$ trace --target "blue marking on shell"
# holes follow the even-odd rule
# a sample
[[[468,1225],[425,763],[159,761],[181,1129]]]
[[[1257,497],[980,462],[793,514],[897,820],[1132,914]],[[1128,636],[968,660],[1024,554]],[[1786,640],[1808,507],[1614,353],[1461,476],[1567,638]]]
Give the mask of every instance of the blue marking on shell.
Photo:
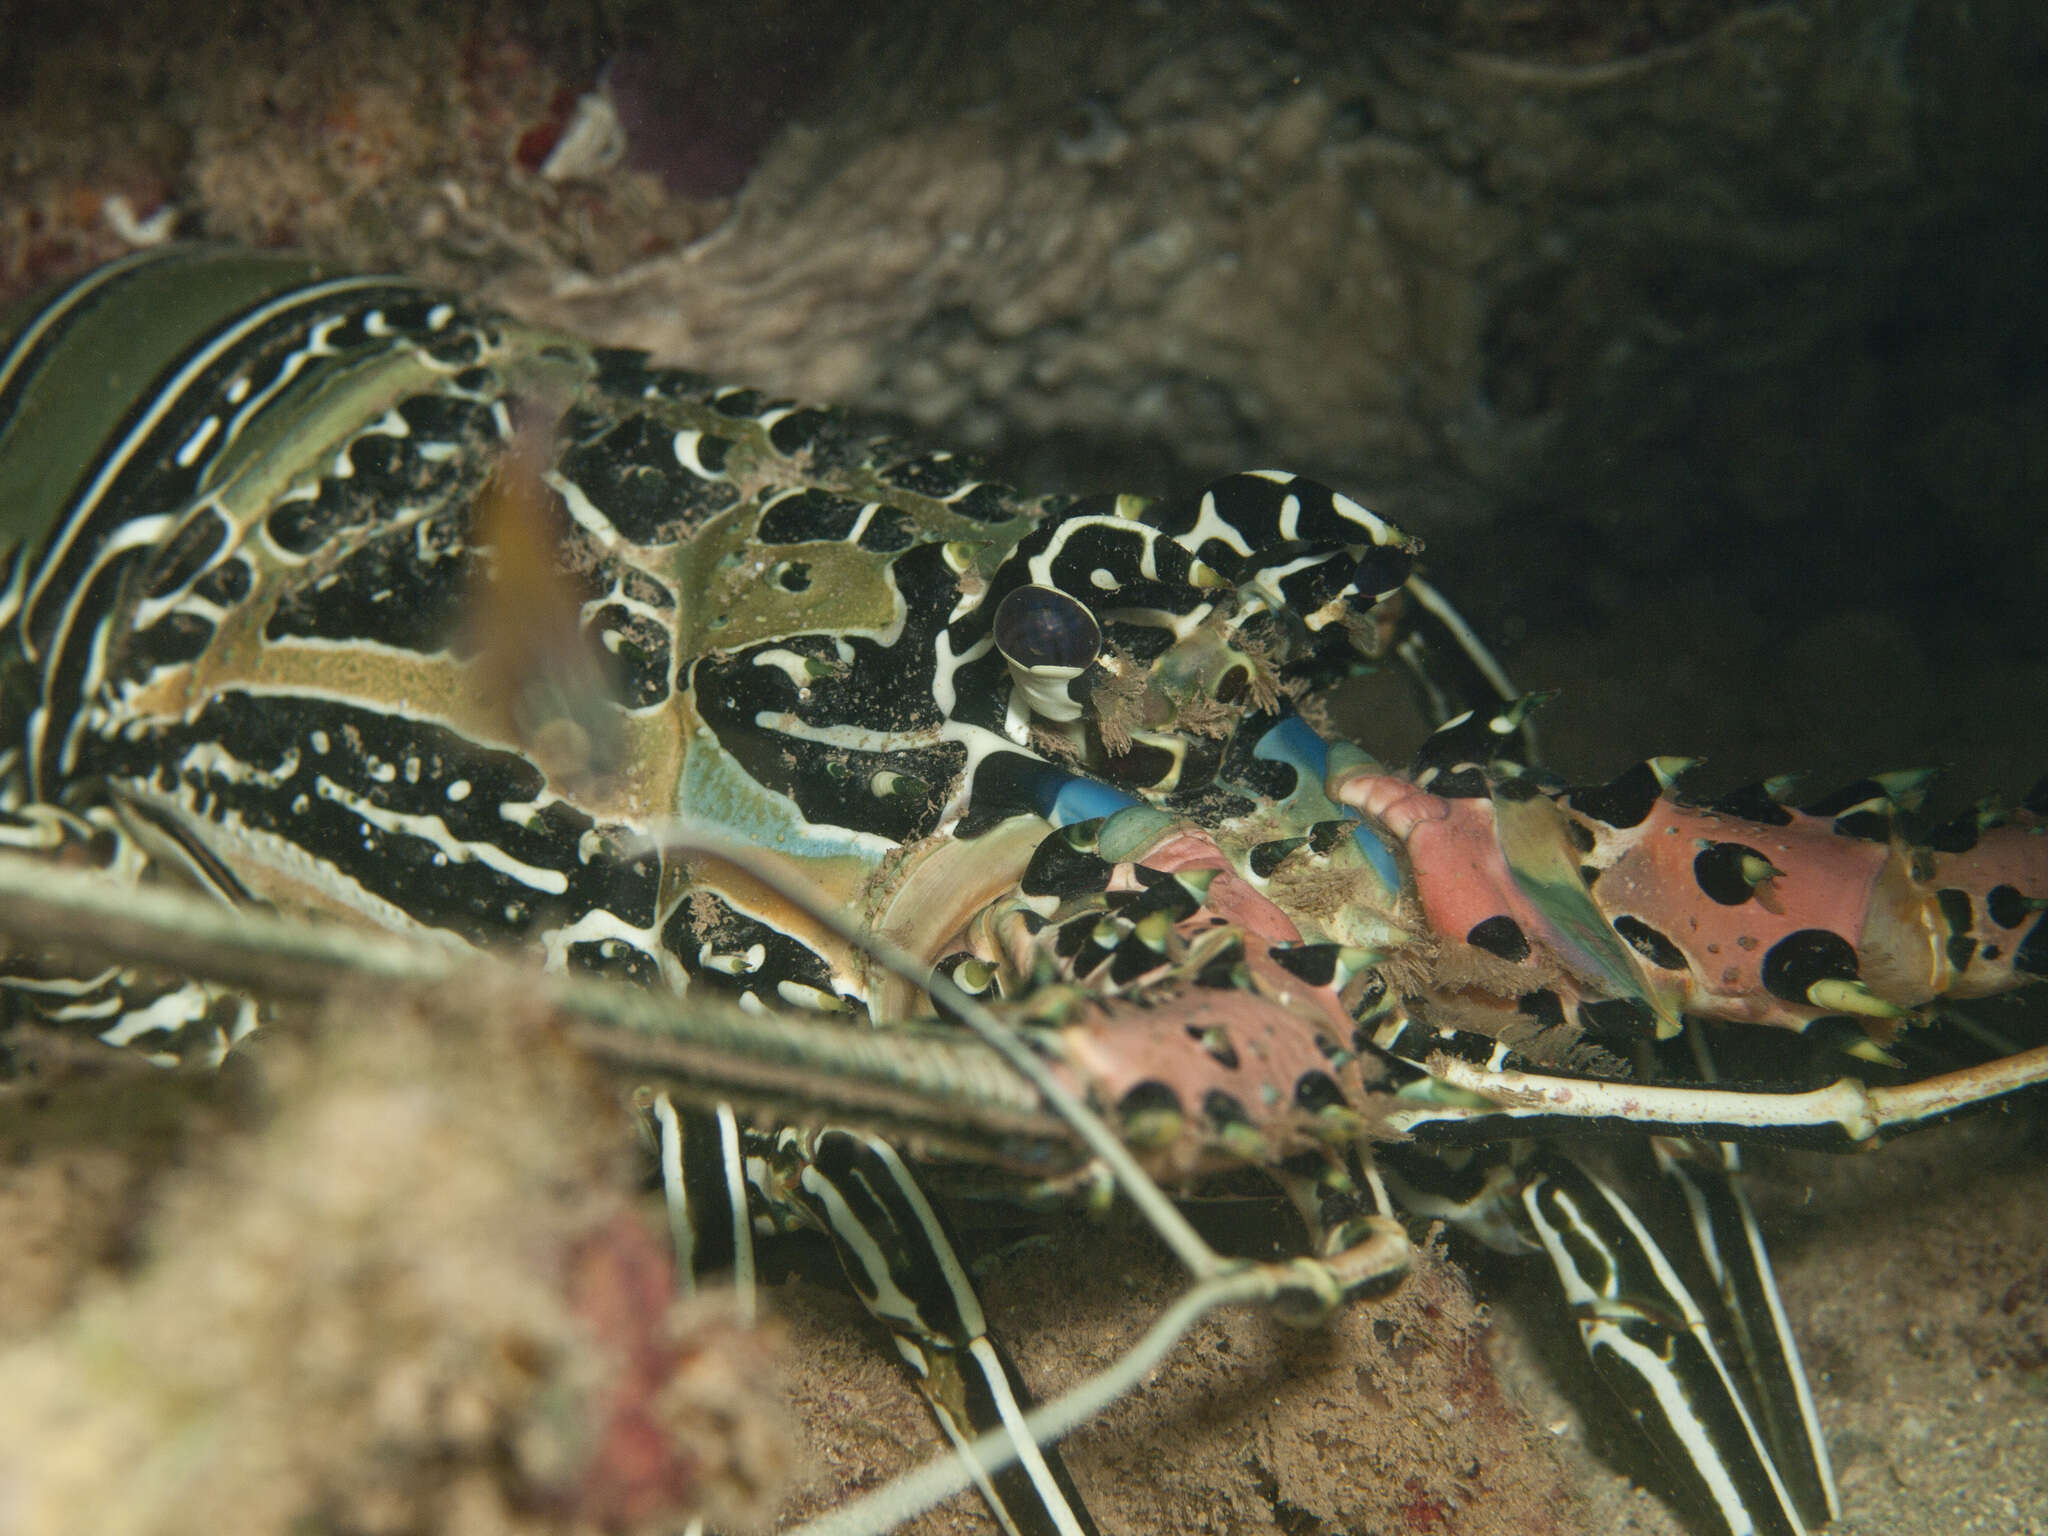
[[[1300,777],[1302,791],[1313,788],[1319,796],[1329,767],[1330,747],[1302,718],[1291,714],[1277,722],[1254,746],[1254,757],[1294,768]],[[1401,871],[1393,849],[1379,833],[1363,822],[1355,808],[1330,801],[1332,812],[1358,822],[1352,836],[1377,876],[1390,891],[1401,889]]]
[[[1306,780],[1321,784],[1327,771],[1328,745],[1299,715],[1289,714],[1281,719],[1261,737],[1254,749],[1254,756],[1263,760],[1279,762],[1295,768]]]
[[[1067,775],[1052,791],[1042,811],[1055,827],[1063,827],[1112,815],[1118,811],[1142,804],[1137,798],[1106,784],[1076,775]]]
[[[1353,829],[1353,838],[1372,866],[1376,875],[1390,889],[1400,889],[1400,870],[1392,849],[1381,836],[1362,823]]]

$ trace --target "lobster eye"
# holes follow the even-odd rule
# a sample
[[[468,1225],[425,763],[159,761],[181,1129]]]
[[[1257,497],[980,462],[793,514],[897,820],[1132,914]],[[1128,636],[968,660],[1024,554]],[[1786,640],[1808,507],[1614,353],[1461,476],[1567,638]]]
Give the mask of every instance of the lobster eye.
[[[1411,573],[1414,561],[1411,552],[1395,546],[1369,546],[1353,571],[1352,583],[1360,595],[1370,601],[1377,601],[1401,587]]]
[[[1098,623],[1085,605],[1058,589],[1029,584],[1012,590],[998,607],[994,623],[995,641],[1006,660],[1024,669],[1055,668],[1080,670],[1087,667],[1102,651],[1102,635]]]

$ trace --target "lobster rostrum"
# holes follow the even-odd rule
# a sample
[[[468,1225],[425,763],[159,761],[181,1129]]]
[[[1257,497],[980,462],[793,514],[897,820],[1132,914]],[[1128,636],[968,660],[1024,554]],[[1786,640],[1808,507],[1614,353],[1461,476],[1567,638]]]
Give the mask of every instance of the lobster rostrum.
[[[1838,1040],[1873,1061],[1937,1004],[2005,991],[2048,971],[2048,793],[1914,834],[1917,779],[1890,775],[1794,810],[1774,783],[1698,806],[1676,791],[1684,761],[1652,758],[1599,788],[1568,787],[1529,762],[1525,700],[1415,567],[1416,543],[1338,492],[1277,471],[1230,476],[1187,501],[1025,499],[940,454],[867,440],[840,419],[532,328],[398,278],[339,275],[277,256],[173,249],[82,276],[0,336],[0,514],[9,551],[0,600],[0,841],[249,903],[543,954],[550,965],[664,990],[880,1025],[933,1020],[932,990],[986,998],[1162,1178],[1184,1188],[1232,1163],[1270,1167],[1348,1290],[1398,1275],[1395,1204],[1551,1259],[1591,1353],[1721,1529],[1793,1532],[1826,1522],[1835,1497],[1811,1403],[1734,1171],[1737,1139],[1856,1147],[2042,1081],[2041,1049],[1904,1085],[1718,1087],[1688,1019]],[[748,1264],[755,1231],[802,1224],[826,1231],[957,1438],[1001,1428],[1019,1464],[982,1482],[999,1520],[1022,1531],[1090,1528],[1054,1450],[1020,1431],[1019,1396],[918,1170],[880,1137],[839,1127],[755,1126],[654,1095],[649,1112],[686,1272]],[[4,981],[17,1014],[167,1059],[215,1059],[257,1023],[246,997],[113,969],[82,976],[16,953]],[[1646,1136],[1694,1206],[1745,1348],[1732,1368],[1686,1285],[1608,1181],[1543,1139],[1593,1130]],[[1332,681],[1375,661],[1407,666],[1432,695],[1468,701],[1400,771],[1304,719]],[[878,961],[891,945],[947,984]],[[741,857],[688,851],[713,836]]]

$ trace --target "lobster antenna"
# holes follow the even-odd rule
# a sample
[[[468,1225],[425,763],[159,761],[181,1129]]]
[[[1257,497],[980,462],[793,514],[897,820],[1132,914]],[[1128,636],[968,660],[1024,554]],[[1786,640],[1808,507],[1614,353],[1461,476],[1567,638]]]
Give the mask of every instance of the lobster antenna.
[[[543,979],[545,1005],[565,1019],[569,1043],[610,1070],[684,1081],[703,1096],[777,1106],[794,1103],[864,1123],[902,1127],[944,1145],[973,1145],[972,1133],[1072,1146],[1072,1132],[1046,1111],[1035,1091],[975,1037],[957,1031],[857,1031],[779,1015],[758,1017],[696,998],[688,1004],[605,982],[556,976]],[[190,977],[273,997],[308,998],[350,982],[428,989],[477,975],[478,954],[467,945],[420,934],[379,933],[241,907],[169,887],[133,887],[91,871],[56,868],[44,860],[0,851],[0,934],[123,962],[173,968]],[[21,1085],[0,1083],[0,1105],[18,1094]]]

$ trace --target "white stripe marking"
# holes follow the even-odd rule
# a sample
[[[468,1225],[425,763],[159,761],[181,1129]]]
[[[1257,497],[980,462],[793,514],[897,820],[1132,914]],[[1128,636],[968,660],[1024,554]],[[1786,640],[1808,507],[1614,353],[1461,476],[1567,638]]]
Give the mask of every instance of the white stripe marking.
[[[1081,1528],[1044,1459],[1041,1448],[1025,1424],[1023,1410],[1016,1401],[990,1341],[984,1335],[974,1339],[967,1351],[982,1369],[1004,1429],[1018,1448],[1018,1461],[1031,1480],[1044,1507],[1063,1536],[1084,1536]]]
[[[111,1047],[126,1047],[144,1035],[157,1031],[174,1031],[203,1017],[210,1001],[203,988],[195,984],[188,984],[152,1002],[147,1007],[126,1013],[117,1024],[100,1033],[98,1038]]]
[[[221,426],[219,416],[209,415],[188,438],[175,455],[175,462],[182,468],[190,468],[203,452]]]
[[[716,1111],[721,1156],[735,1247],[733,1281],[744,1325],[751,1326],[756,1316],[756,1270],[745,1178],[745,1164],[740,1148],[736,1116],[730,1105],[720,1102]]]
[[[490,842],[468,842],[454,837],[442,817],[394,811],[379,806],[323,775],[315,779],[315,792],[322,798],[340,805],[369,825],[388,832],[400,833],[428,842],[456,862],[479,862],[535,890],[552,895],[567,894],[568,880],[562,872],[527,864]]]

